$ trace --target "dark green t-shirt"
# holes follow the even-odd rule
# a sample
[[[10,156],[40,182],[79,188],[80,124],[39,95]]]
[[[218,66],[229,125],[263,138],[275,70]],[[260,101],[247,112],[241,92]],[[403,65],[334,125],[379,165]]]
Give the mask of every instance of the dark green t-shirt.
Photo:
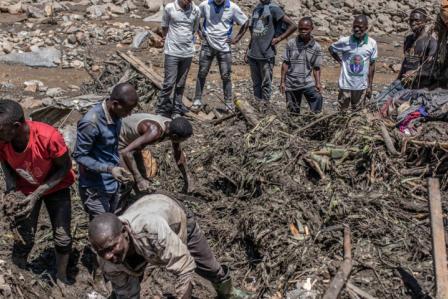
[[[251,25],[252,37],[252,41],[248,56],[254,59],[269,59],[275,57],[276,53],[275,47],[271,45],[275,35],[275,27],[283,18],[285,14],[281,8],[277,4],[271,3],[269,4],[258,4],[252,14]]]

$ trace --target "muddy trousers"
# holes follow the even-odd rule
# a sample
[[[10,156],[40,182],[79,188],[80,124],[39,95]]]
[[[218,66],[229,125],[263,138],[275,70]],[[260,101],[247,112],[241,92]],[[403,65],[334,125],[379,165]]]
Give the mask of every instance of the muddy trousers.
[[[206,279],[215,284],[219,283],[227,279],[229,275],[223,268],[217,260],[209,245],[207,240],[203,232],[198,225],[192,212],[186,210],[187,216],[187,247],[196,264],[196,273]]]
[[[107,213],[115,213],[120,205],[119,199],[120,201],[119,187],[116,192],[109,193],[101,189],[97,188],[89,188],[79,187],[79,191],[80,197],[84,207],[84,210],[88,213],[90,222],[96,216],[100,214]]]
[[[275,58],[263,60],[255,59],[249,57],[249,63],[253,85],[253,92],[255,97],[262,100],[267,101],[271,100],[272,90],[273,71],[275,63]]]
[[[196,86],[195,95],[195,100],[202,100],[202,96],[204,87],[206,82],[206,78],[209,72],[214,59],[216,57],[218,64],[223,85],[224,99],[226,103],[233,101],[232,96],[231,68],[232,66],[232,56],[231,52],[225,52],[219,51],[211,47],[204,43],[201,50],[199,60],[199,68]]]
[[[323,99],[322,95],[318,92],[315,86],[314,86],[303,89],[291,91],[286,91],[285,96],[286,94],[287,107],[289,112],[297,114],[301,113],[300,112],[301,104],[303,96],[305,96],[310,108],[311,112],[316,113],[320,113],[322,109]]]
[[[366,92],[368,90],[350,90],[340,89],[339,92],[338,99],[340,112],[346,110],[350,108],[355,111],[359,109],[365,104]]]
[[[66,188],[42,197],[39,201],[37,201],[34,208],[31,213],[30,217],[17,223],[17,230],[22,240],[15,240],[14,243],[12,257],[13,255],[13,261],[19,266],[25,266],[26,260],[34,245],[35,238],[41,206],[44,203],[48,212],[53,232],[54,245],[56,253],[64,254],[70,252],[72,241],[70,229],[71,221],[71,200],[70,189]]]
[[[164,80],[158,103],[157,102],[156,113],[170,118],[173,114],[185,114],[186,109],[182,102],[186,82],[192,61],[192,57],[178,57],[169,55],[165,55],[164,70],[165,68]]]

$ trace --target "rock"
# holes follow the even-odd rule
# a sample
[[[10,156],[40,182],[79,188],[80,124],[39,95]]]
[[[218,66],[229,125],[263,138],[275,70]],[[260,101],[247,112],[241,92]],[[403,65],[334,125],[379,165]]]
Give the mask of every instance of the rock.
[[[16,87],[13,83],[7,82],[0,82],[0,90],[11,90],[16,88]]]
[[[94,65],[91,67],[91,71],[96,72],[100,71],[101,67],[100,69],[100,66],[96,65]]]
[[[122,6],[118,6],[114,4],[110,3],[109,5],[108,3],[108,7],[109,11],[115,14],[124,14],[126,13],[126,9]]]
[[[163,8],[164,1],[162,0],[147,0],[145,1],[145,5],[149,10],[151,12],[155,12],[159,11],[162,6]]]
[[[73,60],[75,61],[70,62],[70,67],[76,68],[80,68],[84,67],[84,63],[82,61],[78,60]]]
[[[60,62],[61,54],[59,50],[50,46],[49,48],[41,48],[37,51],[26,53],[12,53],[0,56],[0,61],[15,64],[19,64],[36,67],[57,67]]]
[[[400,64],[392,64],[389,66],[391,70],[395,73],[396,73],[400,72],[401,68],[402,65]]]
[[[4,53],[8,54],[12,52],[13,50],[13,44],[7,41],[4,41],[1,45],[1,49],[2,49]]]
[[[344,6],[349,7],[347,8],[352,8],[352,10],[355,6],[355,1],[353,0],[345,0],[344,2]]]
[[[33,110],[42,106],[42,100],[38,99],[36,99],[33,97],[27,97],[20,100],[20,104],[24,109],[28,109]]]
[[[54,13],[54,8],[53,3],[47,3],[44,8],[45,16],[49,17],[53,17]]]
[[[77,40],[75,35],[73,34],[71,34],[67,36],[67,42],[71,44],[76,44]]]
[[[64,92],[65,91],[61,88],[58,87],[54,88],[49,88],[46,93],[46,96],[50,97],[54,97],[61,96]]]
[[[38,80],[30,80],[24,82],[25,87],[24,91],[36,93],[37,92],[45,89],[44,86],[43,82],[42,82]]]
[[[85,42],[86,38],[84,32],[80,31],[79,31],[75,34],[76,40],[79,44],[83,44]]]
[[[107,14],[107,5],[93,5],[89,7],[88,7],[86,11],[90,16],[92,18],[98,18],[103,16]]]
[[[27,12],[27,16],[33,18],[43,18],[45,17],[44,12],[40,9],[37,8],[33,6],[27,6],[26,10]]]
[[[11,14],[18,14],[23,12],[23,6],[21,1],[18,2],[18,3],[11,5],[10,5],[6,8],[6,12],[10,13]],[[1,8],[0,6],[0,11],[5,11]]]
[[[150,35],[149,31],[138,31],[133,39],[132,43],[131,48],[138,49],[148,37]]]

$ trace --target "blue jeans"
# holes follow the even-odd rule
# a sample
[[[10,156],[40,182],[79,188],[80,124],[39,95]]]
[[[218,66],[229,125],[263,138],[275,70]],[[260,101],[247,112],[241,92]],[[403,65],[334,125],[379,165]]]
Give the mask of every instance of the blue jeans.
[[[165,73],[164,80],[156,110],[156,114],[162,115],[166,117],[170,117],[174,114],[183,114],[188,111],[183,104],[182,101],[186,82],[192,61],[192,57],[178,57],[169,55],[165,55],[165,61],[164,65]]]
[[[275,63],[275,58],[265,60],[261,60],[255,59],[249,57],[249,63],[253,85],[253,91],[255,98],[263,100],[268,102],[271,98],[272,92],[272,86],[273,70]]]
[[[119,198],[120,198],[118,189],[115,193],[109,193],[99,188],[87,188],[79,187],[79,194],[85,210],[89,215],[90,221],[96,216],[100,214],[107,213],[115,213],[119,205]]]
[[[321,112],[323,103],[323,98],[321,94],[317,90],[315,86],[299,90],[290,91],[286,91],[286,95],[287,107],[290,112],[298,114],[300,113],[300,107],[304,95],[309,105],[310,109],[313,113],[317,113]]]
[[[231,68],[232,64],[232,56],[231,52],[225,52],[219,51],[213,48],[206,44],[205,43],[202,47],[199,59],[199,70],[197,79],[195,96],[195,100],[202,100],[202,95],[206,80],[208,74],[213,61],[216,56],[218,64],[223,85],[224,99],[226,103],[233,101],[232,96]]]

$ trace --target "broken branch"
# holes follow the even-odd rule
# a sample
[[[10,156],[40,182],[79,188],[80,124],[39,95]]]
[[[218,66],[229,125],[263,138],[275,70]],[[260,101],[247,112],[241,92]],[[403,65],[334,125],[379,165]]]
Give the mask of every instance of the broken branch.
[[[342,264],[337,273],[331,282],[329,287],[324,296],[323,299],[336,299],[339,295],[347,280],[350,274],[352,267],[351,239],[351,232],[349,226],[344,226],[344,259]]]

